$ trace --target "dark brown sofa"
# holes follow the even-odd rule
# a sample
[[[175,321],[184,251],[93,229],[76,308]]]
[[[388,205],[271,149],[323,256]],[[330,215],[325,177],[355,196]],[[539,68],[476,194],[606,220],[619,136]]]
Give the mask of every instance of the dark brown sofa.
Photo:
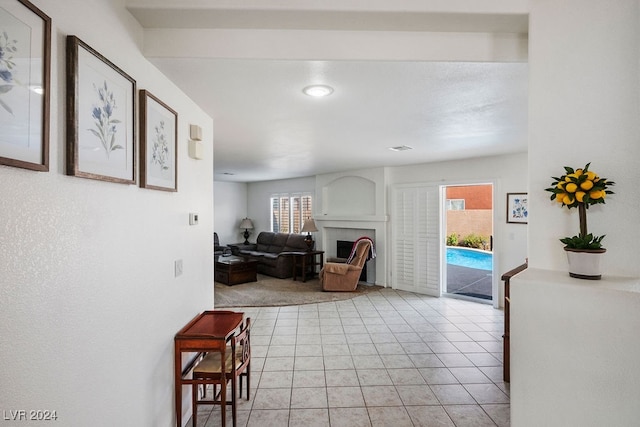
[[[239,250],[239,255],[247,256],[258,261],[257,268],[257,272],[263,274],[279,278],[287,278],[292,276],[293,266],[293,256],[287,256],[287,252],[302,252],[307,251],[307,246],[304,240],[306,235],[294,234],[266,232],[260,232],[255,242],[257,243],[249,246],[245,245]]]
[[[226,251],[231,252],[230,248],[227,246],[221,246],[219,240],[219,238],[216,232],[214,232],[214,255],[217,256],[223,255]]]

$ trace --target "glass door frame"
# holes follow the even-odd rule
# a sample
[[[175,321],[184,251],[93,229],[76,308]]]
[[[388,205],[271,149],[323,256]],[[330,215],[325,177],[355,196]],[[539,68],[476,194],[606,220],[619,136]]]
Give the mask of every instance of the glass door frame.
[[[441,240],[440,257],[441,262],[440,271],[440,295],[463,299],[481,303],[490,304],[495,308],[499,308],[499,278],[497,272],[499,257],[496,250],[495,243],[499,240],[496,235],[498,233],[496,209],[496,194],[497,182],[494,180],[466,180],[462,181],[448,181],[441,183],[439,187],[440,205],[440,242]],[[447,222],[446,199],[446,187],[474,186],[477,185],[492,185],[492,234],[490,237],[492,241],[492,250],[493,262],[492,269],[491,300],[483,300],[479,298],[468,297],[447,293],[447,258],[446,254]]]

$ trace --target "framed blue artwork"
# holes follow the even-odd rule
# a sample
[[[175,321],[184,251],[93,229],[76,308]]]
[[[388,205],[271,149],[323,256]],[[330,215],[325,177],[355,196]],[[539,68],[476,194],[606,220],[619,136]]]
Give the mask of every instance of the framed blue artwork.
[[[178,113],[148,91],[142,89],[139,96],[140,112],[140,187],[171,192],[177,191],[177,135]]]
[[[0,164],[38,171],[49,171],[49,124],[50,102],[51,27],[51,19],[27,0],[0,0]]]
[[[67,174],[92,179],[129,184],[136,184],[136,128],[135,124],[136,116],[135,102],[136,94],[136,81],[99,53],[75,36],[67,36]]]
[[[528,224],[528,197],[527,193],[507,193],[507,223],[511,223]]]

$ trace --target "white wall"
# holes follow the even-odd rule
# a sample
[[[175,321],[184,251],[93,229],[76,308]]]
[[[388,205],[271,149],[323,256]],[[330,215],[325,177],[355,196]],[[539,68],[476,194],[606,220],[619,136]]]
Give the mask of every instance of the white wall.
[[[213,121],[147,61],[141,55],[142,30],[122,6],[123,1],[95,0],[67,0],[60,2],[32,0],[53,19],[50,172],[34,172],[0,165],[0,295],[0,338],[0,400],[3,409],[46,409],[58,411],[57,426],[174,426],[173,336],[188,320],[213,304],[213,268],[212,264],[213,202],[212,143],[205,144],[205,160],[198,161],[187,158],[188,123],[202,125],[204,141],[212,141]],[[147,89],[178,112],[178,193],[171,193],[142,189],[135,185],[125,185],[65,176],[64,171],[65,156],[65,35],[75,34],[137,80],[138,89]],[[174,279],[174,262],[177,258],[184,261],[184,275]],[[188,212],[199,212],[201,220],[198,226],[188,226]]]
[[[506,224],[506,193],[515,192],[527,192],[527,153],[516,154],[456,161],[425,164],[393,168],[389,168],[388,179],[389,184],[420,183],[442,182],[442,184],[457,184],[475,182],[495,182],[494,193],[494,210],[497,220],[494,224],[494,251],[497,264],[497,271],[500,275],[522,264],[527,256],[527,226],[520,224]],[[503,305],[504,284],[499,282],[499,305]]]
[[[639,215],[640,203],[635,184],[640,177],[637,167],[640,151],[640,1],[636,0],[568,0],[562,1],[539,0],[531,2],[530,29],[530,76],[529,207],[531,211],[529,249],[530,269],[512,280],[511,311],[511,419],[514,426],[562,426],[570,424],[589,426],[624,426],[638,424],[638,361],[628,357],[638,353],[637,337],[639,300],[637,295],[613,291],[624,279],[618,276],[634,276],[626,282],[637,284],[640,268],[636,246],[640,233]],[[551,183],[550,176],[561,174],[564,166],[579,167],[592,161],[592,169],[617,183],[606,204],[589,208],[589,232],[608,235],[604,241],[607,252],[602,263],[603,281],[596,283],[567,277],[567,261],[558,238],[578,233],[578,213],[559,208],[543,190]]]
[[[530,115],[529,170],[531,219],[529,248],[531,267],[566,271],[567,265],[559,238],[577,234],[579,230],[577,210],[560,209],[556,203],[549,201],[549,193],[542,191],[552,183],[551,176],[562,174],[563,166],[580,167],[592,161],[591,169],[617,183],[613,190],[617,193],[608,198],[606,204],[591,207],[588,212],[589,231],[597,235],[607,234],[603,243],[607,251],[602,263],[604,274],[640,276],[640,264],[635,246],[640,236],[640,199],[637,195],[636,184],[640,178],[638,163],[640,156],[640,68],[639,62],[640,23],[638,0],[619,0],[608,2],[593,0],[531,1],[530,30]]]
[[[224,182],[214,181],[214,229],[218,234],[221,245],[225,245],[244,241],[243,231],[238,228],[242,219],[247,216],[247,183],[242,183]]]
[[[640,316],[640,281],[636,278],[606,277],[599,281],[571,279],[566,272],[529,268],[514,279],[511,285],[511,425],[515,427],[563,426],[597,427],[606,426],[618,427],[637,426],[640,415],[640,371],[638,367]]]

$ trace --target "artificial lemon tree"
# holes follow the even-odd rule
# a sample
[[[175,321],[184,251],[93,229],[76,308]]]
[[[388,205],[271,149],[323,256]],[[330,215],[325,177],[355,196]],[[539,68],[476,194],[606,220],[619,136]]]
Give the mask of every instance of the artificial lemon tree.
[[[586,211],[590,205],[604,203],[608,194],[615,194],[607,188],[616,184],[589,170],[590,162],[583,168],[575,170],[569,167],[564,167],[566,173],[560,177],[553,177],[552,187],[545,189],[553,194],[549,197],[568,209],[577,208],[579,213],[580,231],[578,236],[568,237],[559,240],[569,248],[578,249],[600,249],[602,240],[606,235],[594,236],[587,231],[587,220]]]

